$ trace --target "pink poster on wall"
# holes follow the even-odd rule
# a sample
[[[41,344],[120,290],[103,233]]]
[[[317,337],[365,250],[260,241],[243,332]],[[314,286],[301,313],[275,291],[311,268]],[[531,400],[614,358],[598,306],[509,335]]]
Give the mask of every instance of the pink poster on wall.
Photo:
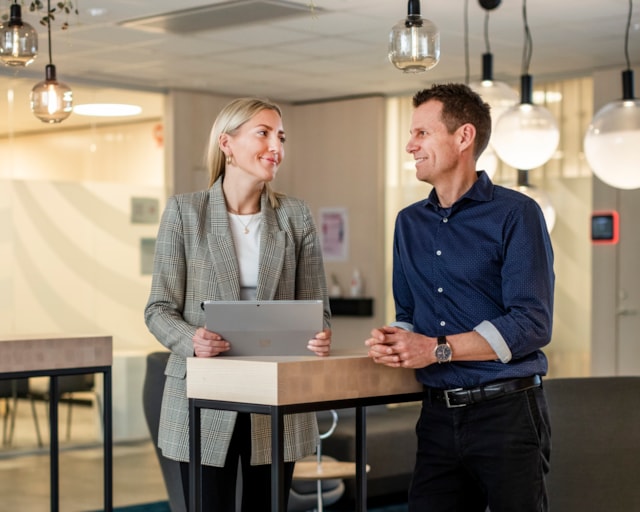
[[[320,237],[324,261],[345,261],[348,256],[348,220],[346,208],[324,208],[320,210]]]

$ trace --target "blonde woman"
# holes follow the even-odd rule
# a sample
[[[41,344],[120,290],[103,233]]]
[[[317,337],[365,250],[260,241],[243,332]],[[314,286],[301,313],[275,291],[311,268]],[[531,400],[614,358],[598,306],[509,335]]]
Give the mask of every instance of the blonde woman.
[[[323,300],[325,329],[308,342],[308,349],[319,356],[328,356],[331,344],[330,313],[322,257],[315,225],[309,209],[304,202],[275,192],[271,185],[284,156],[285,135],[280,107],[270,102],[254,98],[240,98],[229,103],[219,114],[212,127],[207,154],[210,180],[209,189],[170,197],[163,214],[157,238],[151,293],[145,311],[145,321],[152,334],[172,352],[167,365],[158,442],[164,456],[181,462],[183,488],[188,501],[189,422],[185,380],[187,357],[217,357],[229,349],[229,343],[215,332],[204,328],[204,313],[200,305],[203,300]],[[241,511],[267,510],[270,503],[270,420],[268,416],[227,411],[202,410],[203,510],[235,512],[236,475],[239,461],[242,467],[244,486]],[[285,415],[285,496],[289,495],[294,461],[315,452],[318,433],[314,414]]]

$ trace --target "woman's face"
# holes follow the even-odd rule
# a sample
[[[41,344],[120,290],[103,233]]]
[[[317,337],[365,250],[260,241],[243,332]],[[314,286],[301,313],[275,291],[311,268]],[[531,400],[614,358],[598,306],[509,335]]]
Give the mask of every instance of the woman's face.
[[[280,115],[274,110],[264,109],[240,127],[234,135],[224,134],[220,137],[220,146],[226,154],[231,156],[231,163],[227,165],[227,171],[235,168],[263,182],[269,182],[273,180],[284,157],[284,148],[285,136]]]

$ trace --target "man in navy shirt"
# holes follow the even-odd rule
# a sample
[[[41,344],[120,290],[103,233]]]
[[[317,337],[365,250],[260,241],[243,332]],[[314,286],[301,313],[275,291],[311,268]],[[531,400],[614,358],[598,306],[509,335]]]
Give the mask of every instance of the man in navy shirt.
[[[434,186],[428,197],[398,212],[394,237],[393,288],[397,320],[390,325],[374,329],[366,343],[373,361],[393,367],[413,368],[424,387],[424,397],[417,427],[418,445],[415,469],[409,492],[409,512],[484,512],[488,506],[492,512],[540,512],[548,509],[544,478],[549,469],[550,437],[547,406],[540,378],[547,373],[547,360],[541,349],[551,341],[554,282],[552,246],[541,209],[536,202],[521,193],[493,184],[484,171],[476,172],[476,161],[489,142],[491,123],[489,106],[467,86],[460,84],[442,84],[418,92],[413,99],[414,111],[406,150],[414,156],[417,178]]]

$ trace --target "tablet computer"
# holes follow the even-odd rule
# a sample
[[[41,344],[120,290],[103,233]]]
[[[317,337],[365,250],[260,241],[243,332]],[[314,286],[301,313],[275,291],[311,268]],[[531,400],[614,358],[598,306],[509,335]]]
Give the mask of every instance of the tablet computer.
[[[307,347],[308,341],[323,329],[323,301],[289,300],[259,301],[249,300],[239,301],[203,301],[206,321],[206,328],[221,335],[230,343],[232,349],[220,355],[235,356],[256,356],[315,355]]]

